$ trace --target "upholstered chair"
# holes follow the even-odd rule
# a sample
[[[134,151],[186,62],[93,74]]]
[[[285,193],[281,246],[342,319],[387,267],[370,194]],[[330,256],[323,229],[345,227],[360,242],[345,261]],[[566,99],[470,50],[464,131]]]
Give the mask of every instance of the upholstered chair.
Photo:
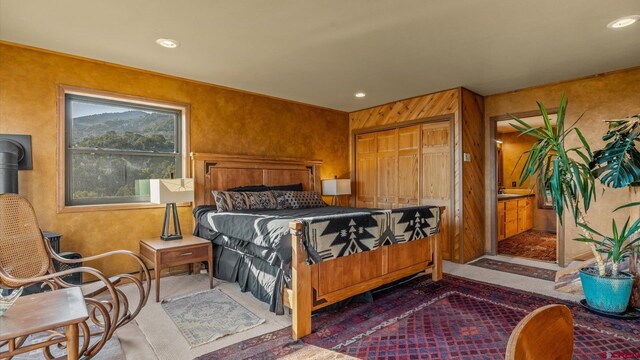
[[[32,205],[24,198],[16,194],[0,194],[0,288],[13,289],[38,283],[43,283],[43,287],[49,286],[53,291],[78,285],[74,285],[64,281],[63,277],[78,272],[90,275],[98,281],[82,288],[90,318],[80,325],[80,335],[83,340],[79,353],[81,357],[90,358],[96,355],[113,335],[115,330],[134,319],[146,303],[150,291],[149,270],[139,256],[129,251],[119,250],[79,259],[66,259],[57,255],[52,249],[48,240],[44,237],[39,225]],[[113,256],[131,257],[140,267],[140,278],[130,274],[122,274],[108,278],[101,271],[83,265],[91,261]],[[121,288],[125,283],[138,289],[139,296],[135,304],[130,304],[129,300]],[[71,269],[56,271],[53,261],[70,265]],[[45,347],[42,354],[47,358],[52,358],[51,348]],[[52,332],[47,339],[64,336],[64,334]],[[16,345],[21,346],[25,339],[20,339]],[[0,343],[0,347],[7,344]]]

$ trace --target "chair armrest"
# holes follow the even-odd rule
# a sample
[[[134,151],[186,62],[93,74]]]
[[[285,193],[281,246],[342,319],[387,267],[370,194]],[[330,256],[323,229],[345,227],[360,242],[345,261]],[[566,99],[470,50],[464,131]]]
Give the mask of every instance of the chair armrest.
[[[109,279],[101,272],[96,269],[88,267],[77,267],[53,273],[46,274],[46,275],[22,279],[14,277],[6,273],[0,268],[0,275],[3,277],[11,280],[11,282],[22,285],[47,281],[53,280],[57,280],[62,277],[68,275],[79,272],[85,272],[90,274],[94,276],[104,283],[110,283]]]
[[[62,263],[71,264],[91,261],[114,255],[125,255],[133,257],[140,265],[146,267],[146,265],[139,255],[127,250],[115,250],[100,254],[82,258],[78,259],[67,259],[62,257],[58,254],[51,252],[51,257],[57,261]]]

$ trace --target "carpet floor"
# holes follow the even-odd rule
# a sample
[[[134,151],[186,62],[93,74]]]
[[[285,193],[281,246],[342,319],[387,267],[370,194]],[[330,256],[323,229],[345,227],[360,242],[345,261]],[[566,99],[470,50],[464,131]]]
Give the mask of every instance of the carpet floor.
[[[498,254],[521,257],[545,261],[556,262],[556,234],[550,232],[530,230],[498,242]]]
[[[237,359],[247,359],[298,358],[307,354],[323,354],[326,358],[429,359],[503,359],[508,339],[515,326],[526,314],[539,307],[554,303],[563,303],[571,309],[575,324],[575,359],[603,359],[611,352],[626,353],[636,353],[640,347],[640,327],[637,321],[627,322],[600,317],[583,310],[579,305],[540,295],[469,280],[447,275],[443,280],[435,283],[425,277],[414,279],[400,286],[377,293],[373,303],[353,304],[338,312],[328,312],[315,315],[313,321],[313,333],[302,340],[292,341],[289,327],[261,335],[201,356],[200,360],[232,358]]]
[[[469,264],[474,266],[520,275],[544,280],[551,281],[555,281],[555,277],[556,271],[537,267],[508,262],[486,258],[481,258]]]

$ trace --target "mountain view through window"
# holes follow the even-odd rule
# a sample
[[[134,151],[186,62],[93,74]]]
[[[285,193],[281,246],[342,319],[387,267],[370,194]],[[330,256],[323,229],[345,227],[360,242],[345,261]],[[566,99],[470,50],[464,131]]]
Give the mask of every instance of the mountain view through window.
[[[83,96],[66,94],[66,135],[67,205],[140,202],[149,202],[148,179],[176,177],[181,176],[180,130],[181,112],[178,110],[159,108]]]

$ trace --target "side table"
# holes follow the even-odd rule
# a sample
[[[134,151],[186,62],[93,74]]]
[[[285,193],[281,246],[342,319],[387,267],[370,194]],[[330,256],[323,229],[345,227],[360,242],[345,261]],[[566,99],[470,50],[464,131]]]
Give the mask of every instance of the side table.
[[[162,269],[169,267],[190,264],[190,270],[193,263],[202,262],[206,261],[208,264],[209,272],[210,288],[213,288],[213,253],[211,241],[207,240],[191,235],[184,235],[183,239],[179,240],[170,240],[166,241],[158,238],[143,240],[140,243],[140,254],[142,258],[153,264],[156,283],[156,302],[159,302],[160,294],[160,274]]]
[[[20,297],[14,304],[0,319],[0,343],[8,343],[9,351],[0,352],[0,358],[9,358],[16,355],[57,344],[66,341],[67,359],[78,360],[79,342],[79,329],[78,325],[88,319],[88,313],[83,295],[79,286],[60,290],[41,293]],[[63,337],[24,346],[22,346],[29,335],[49,330],[54,330],[62,327],[66,330]]]

